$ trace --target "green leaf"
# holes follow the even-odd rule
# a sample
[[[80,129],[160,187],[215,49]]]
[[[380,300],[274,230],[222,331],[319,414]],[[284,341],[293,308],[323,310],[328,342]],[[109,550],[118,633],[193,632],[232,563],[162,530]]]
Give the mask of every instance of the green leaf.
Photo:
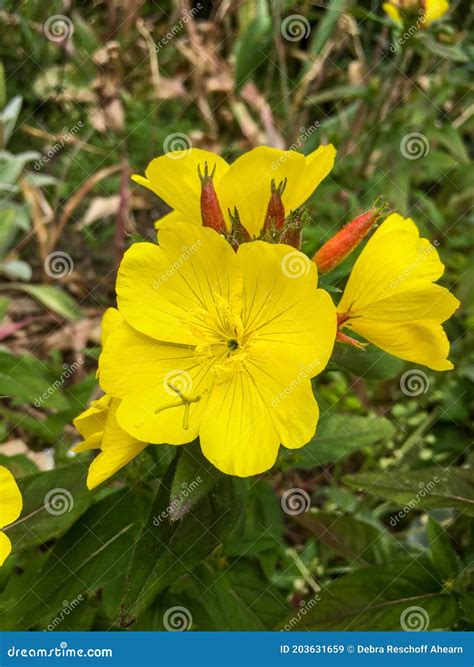
[[[51,539],[61,535],[84,513],[94,499],[94,495],[86,488],[86,475],[87,471],[82,463],[74,462],[69,465],[40,473],[35,473],[23,477],[17,480],[23,497],[23,508],[20,518],[13,524],[6,531],[13,544],[15,552],[46,543]]]
[[[289,460],[293,466],[304,468],[325,465],[346,459],[350,454],[365,447],[372,446],[381,440],[386,441],[393,437],[396,429],[392,422],[387,417],[368,417],[353,415],[332,414],[321,418],[314,438],[303,448],[289,452],[285,452],[285,460]]]
[[[45,407],[59,410],[69,408],[69,403],[61,391],[64,385],[64,380],[61,375],[55,375],[48,366],[32,355],[25,355],[18,357],[4,350],[0,350],[0,394],[31,403],[39,407]]]
[[[174,476],[175,464],[173,463],[162,483],[134,550],[129,572],[129,585],[126,589],[122,605],[123,613],[122,623],[127,625],[133,622],[152,602],[158,593],[178,577],[192,569],[212,553],[215,549],[231,532],[244,509],[244,501],[245,493],[243,480],[226,476],[200,503],[181,520],[173,523],[169,521],[169,502],[171,482]]]
[[[342,630],[355,631],[398,631],[406,629],[431,630],[448,628],[455,624],[458,616],[457,602],[455,598],[442,591],[441,585],[431,573],[431,564],[427,558],[421,557],[415,560],[405,559],[374,567],[363,568],[353,573],[341,577],[323,589],[313,604],[306,603],[305,613],[297,609],[280,627],[293,630],[307,630],[330,631]]]
[[[395,555],[400,555],[400,547],[394,538],[383,528],[354,517],[349,514],[343,514],[336,512],[312,511],[295,517],[296,521],[311,532],[321,541],[325,543],[338,554],[349,560],[349,562],[364,565],[385,563]]]
[[[171,488],[169,507],[169,517],[171,521],[179,520],[200,502],[223,476],[216,468],[205,459],[201,452],[199,443],[180,448],[180,453]]]
[[[404,365],[403,361],[386,353],[371,344],[364,350],[360,350],[348,345],[338,345],[333,353],[332,362],[338,366],[356,375],[366,379],[383,380],[393,378],[400,372]]]
[[[239,90],[248,80],[252,78],[259,66],[265,62],[271,48],[272,40],[272,21],[264,3],[260,2],[258,15],[249,23],[245,31],[236,46],[235,61],[235,75],[236,89]]]
[[[87,513],[77,521],[55,546],[46,562],[36,575],[33,586],[29,580],[22,596],[9,594],[8,587],[0,599],[0,626],[4,629],[24,630],[51,622],[54,617],[59,617],[65,601],[83,600],[117,576],[118,572],[125,572],[132,552],[133,541],[145,507],[143,498],[125,489],[107,495],[105,499],[91,507]]]
[[[461,568],[461,564],[456,554],[453,549],[448,533],[442,526],[431,517],[429,517],[427,529],[431,550],[431,558],[440,578],[444,581],[454,580]]]
[[[274,586],[270,586],[262,581],[262,572],[256,563],[248,559],[237,560],[234,567],[231,563],[223,570],[214,570],[209,566],[201,566],[196,573],[197,586],[193,596],[199,600],[205,607],[213,622],[213,629],[221,631],[263,631],[273,629],[280,620],[288,615],[288,604],[283,596]],[[198,628],[203,630],[208,628]]]
[[[76,321],[81,319],[81,312],[75,300],[66,292],[57,287],[48,285],[24,285],[20,283],[11,283],[1,288],[3,289],[17,289],[25,292],[37,300],[50,310],[72,321]]]
[[[410,509],[425,509],[453,507],[463,512],[470,516],[474,516],[474,495],[473,491],[474,477],[474,470],[455,467],[448,467],[444,469],[437,467],[431,467],[412,472],[398,471],[394,472],[388,471],[347,475],[344,480],[349,486],[372,495],[385,498]]]
[[[308,58],[303,73],[305,74],[314,63],[314,57],[319,55],[330,38],[347,6],[347,0],[330,0],[323,14],[313,38],[309,50],[312,57]]]

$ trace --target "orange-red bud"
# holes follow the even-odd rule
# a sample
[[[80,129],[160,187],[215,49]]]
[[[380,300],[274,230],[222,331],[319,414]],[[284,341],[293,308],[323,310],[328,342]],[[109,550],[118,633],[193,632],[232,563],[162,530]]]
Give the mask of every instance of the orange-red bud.
[[[277,187],[273,178],[271,182],[271,194],[267,209],[266,215],[263,228],[264,233],[268,231],[272,233],[277,230],[282,229],[285,221],[285,212],[282,200],[282,195],[286,187],[287,179],[285,178]]]
[[[323,245],[316,253],[313,258],[318,268],[319,273],[327,273],[337,266],[354,250],[367,234],[375,223],[382,216],[382,209],[378,207],[370,210],[358,216],[346,225]]]
[[[201,196],[200,200],[202,224],[206,227],[210,227],[220,234],[226,234],[226,227],[224,217],[214,188],[213,179],[216,168],[216,164],[209,174],[207,161],[204,166],[204,174],[202,174],[198,165],[198,174],[201,181]]]

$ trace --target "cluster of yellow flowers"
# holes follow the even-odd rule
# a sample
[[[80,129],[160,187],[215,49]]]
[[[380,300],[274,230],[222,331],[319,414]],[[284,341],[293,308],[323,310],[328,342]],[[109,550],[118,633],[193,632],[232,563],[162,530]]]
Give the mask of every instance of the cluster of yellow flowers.
[[[84,440],[75,450],[100,449],[89,470],[88,485],[91,489],[114,474],[150,443],[186,444],[199,437],[204,456],[223,473],[245,477],[263,472],[273,466],[281,443],[288,448],[301,448],[315,435],[319,410],[310,381],[326,367],[336,340],[361,344],[342,331],[353,332],[395,356],[439,370],[450,370],[448,340],[441,325],[459,305],[447,289],[433,283],[444,273],[437,251],[419,232],[413,221],[392,213],[372,235],[355,264],[339,304],[335,306],[328,292],[317,287],[318,271],[327,271],[343,259],[360,241],[380,215],[373,211],[349,224],[310,259],[299,250],[302,223],[301,206],[330,171],[336,154],[333,146],[323,146],[308,156],[263,146],[248,152],[230,165],[218,156],[199,149],[170,153],[152,161],[144,175],[133,179],[155,192],[174,209],[158,223],[158,243],[136,243],[125,253],[117,278],[117,309],[108,309],[103,320],[103,349],[99,362],[99,383],[106,394],[74,421]]]

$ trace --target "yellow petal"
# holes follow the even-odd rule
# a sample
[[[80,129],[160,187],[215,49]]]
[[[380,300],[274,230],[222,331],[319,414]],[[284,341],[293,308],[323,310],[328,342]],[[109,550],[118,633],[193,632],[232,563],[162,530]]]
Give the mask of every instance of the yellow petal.
[[[118,399],[112,399],[107,415],[107,419],[101,446],[102,451],[92,462],[90,466],[87,481],[87,485],[89,489],[93,489],[101,483],[112,476],[120,469],[126,465],[142,451],[146,447],[148,443],[139,441],[124,431],[118,424],[116,417],[117,408],[120,402]]]
[[[408,322],[418,320],[430,320],[441,323],[448,319],[460,305],[459,301],[445,288],[436,284],[429,283],[403,292],[396,292],[358,311],[358,315],[379,321],[394,322]]]
[[[216,189],[223,213],[237,208],[242,223],[252,236],[258,236],[263,226],[271,192],[271,182],[273,178],[277,184],[287,178],[287,184],[282,199],[286,213],[302,205],[331,170],[334,162],[335,150],[333,145],[320,147],[307,157],[295,151],[285,151],[263,146],[254,149],[244,154],[234,162],[223,176]]]
[[[183,221],[184,214],[179,211],[174,210],[168,213],[163,216],[154,222],[154,226],[158,231],[164,226],[171,223]],[[201,225],[201,218],[199,217],[198,219],[194,219],[187,221],[194,224]]]
[[[245,477],[263,472],[272,467],[277,457],[280,440],[269,411],[262,398],[258,388],[249,373],[242,372],[231,375],[224,381],[214,386],[206,406],[200,431],[201,448],[204,455],[215,467],[227,474]]]
[[[12,545],[10,540],[4,532],[0,531],[0,567],[3,565],[6,559],[10,554],[12,549]]]
[[[395,23],[402,26],[402,21],[401,16],[397,7],[393,3],[387,2],[382,4],[382,8]]]
[[[160,247],[150,243],[137,243],[126,252],[119,271],[117,282],[117,293],[119,309],[129,323],[139,331],[159,340],[182,344],[195,345],[201,341],[194,328],[202,322],[202,316],[219,318],[219,300],[223,299],[232,304],[240,290],[235,253],[227,242],[213,230],[186,223],[175,223],[164,226],[159,233]]]
[[[241,245],[237,255],[244,276],[242,321],[244,329],[255,336],[254,347],[262,346],[274,365],[290,366],[296,374],[303,366],[311,371],[309,377],[314,377],[326,366],[333,348],[336,332],[336,309],[329,295],[323,290],[317,290],[317,266],[301,252],[282,244],[270,244],[259,241]]]
[[[434,21],[441,17],[449,11],[449,3],[445,0],[426,0],[424,5],[425,11],[424,16],[426,25],[430,25]]]
[[[15,480],[11,472],[3,466],[0,466],[0,528],[7,526],[17,520],[21,513],[23,505],[21,493]]]
[[[99,360],[101,383],[107,392],[123,399],[117,413],[119,424],[132,435],[141,440],[156,443],[181,444],[196,438],[202,402],[205,398],[210,375],[210,369],[216,360],[205,353],[199,354],[191,347],[161,343],[138,332],[124,322],[108,337]],[[189,408],[189,419],[186,419],[186,408],[179,394],[192,401]]]
[[[421,364],[438,371],[450,370],[454,367],[447,359],[449,352],[449,341],[441,325],[434,322],[390,323],[376,321],[364,318],[353,319],[351,328],[366,339],[388,353],[414,363]]]
[[[425,285],[427,281],[434,281],[442,275],[444,268],[434,247],[425,239],[420,239],[418,230],[411,219],[405,220],[397,214],[393,214],[385,221],[370,239],[355,263],[338,308],[339,313],[349,312],[357,315],[380,300],[392,295]]]
[[[95,442],[97,442],[97,434],[102,433],[105,427],[109,405],[111,400],[110,396],[106,395],[91,403],[90,407],[73,420],[74,425],[78,431],[85,440],[74,448],[74,451],[78,452],[95,447]]]
[[[319,415],[318,405],[314,397],[310,379],[314,370],[311,366],[306,367],[302,364],[298,367],[276,361],[276,357],[264,352],[258,357],[255,350],[247,361],[247,365],[254,383],[271,416],[272,422],[278,433],[280,442],[288,448],[298,448],[308,443],[315,433]]]
[[[124,318],[118,310],[114,308],[108,308],[105,312],[102,319],[101,326],[101,338],[102,344],[104,344],[106,337],[122,322]]]
[[[201,184],[198,173],[198,166],[203,170],[203,166],[207,161],[209,172],[216,166],[216,171],[214,175],[214,186],[217,187],[223,175],[228,170],[228,165],[224,159],[217,155],[201,149],[193,148],[182,152],[171,152],[153,160],[146,169],[146,178],[139,176],[132,176],[134,181],[150,189],[168,204],[172,208],[182,213],[185,220],[191,221],[196,223],[201,221],[200,204]]]

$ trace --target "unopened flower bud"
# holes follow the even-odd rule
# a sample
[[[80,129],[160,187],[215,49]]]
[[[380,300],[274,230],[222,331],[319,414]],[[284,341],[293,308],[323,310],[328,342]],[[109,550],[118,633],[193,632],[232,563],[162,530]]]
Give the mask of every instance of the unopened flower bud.
[[[340,264],[359,244],[367,234],[375,223],[382,216],[382,208],[375,207],[358,216],[346,225],[323,245],[316,253],[313,258],[318,268],[319,273],[326,273],[330,271]]]
[[[213,184],[213,179],[216,169],[216,164],[209,174],[207,161],[204,166],[204,175],[198,165],[198,174],[201,181],[201,197],[200,201],[201,207],[201,216],[203,226],[212,228],[220,234],[226,234],[226,227],[224,217]]]
[[[285,221],[285,212],[282,200],[282,195],[286,187],[287,180],[286,178],[276,186],[274,178],[271,182],[271,194],[267,209],[266,215],[263,228],[263,233],[268,232],[272,234],[276,231],[282,229]]]

